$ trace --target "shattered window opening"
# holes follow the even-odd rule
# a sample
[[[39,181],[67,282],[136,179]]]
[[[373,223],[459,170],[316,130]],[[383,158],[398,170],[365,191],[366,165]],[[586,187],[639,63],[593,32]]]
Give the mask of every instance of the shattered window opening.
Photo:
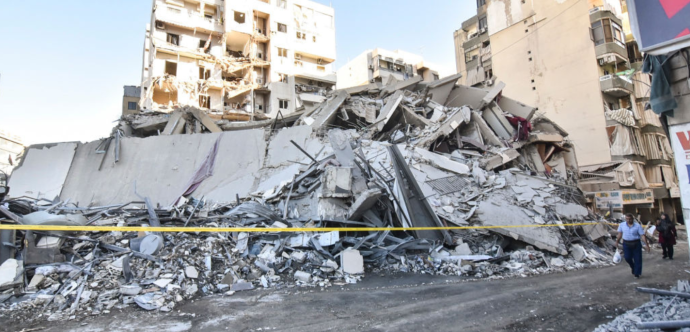
[[[245,14],[240,12],[234,11],[234,21],[238,23],[243,24],[245,23]]]
[[[285,24],[279,23],[277,25],[277,29],[278,31],[283,33],[287,33],[287,26]]]
[[[278,73],[280,74],[278,74],[279,78],[279,81],[282,83],[288,83],[288,78],[287,74]]]
[[[479,29],[482,30],[486,29],[488,25],[487,22],[487,17],[485,16],[479,19]]]
[[[205,108],[210,109],[210,103],[211,97],[207,95],[200,95],[199,98],[199,105],[201,108]]]
[[[179,35],[175,34],[168,33],[166,39],[167,42],[176,46],[179,46]]]
[[[165,72],[165,74],[176,76],[177,74],[177,64],[176,62],[166,61]]]

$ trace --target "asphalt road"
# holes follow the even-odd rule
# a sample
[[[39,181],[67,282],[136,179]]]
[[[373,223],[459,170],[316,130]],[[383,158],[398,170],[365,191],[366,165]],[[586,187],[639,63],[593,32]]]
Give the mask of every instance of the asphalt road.
[[[634,279],[625,263],[616,266],[526,278],[469,282],[456,278],[417,275],[377,276],[369,275],[358,285],[325,289],[295,289],[284,291],[251,291],[228,296],[212,296],[189,302],[170,313],[152,313],[134,309],[79,321],[55,322],[42,322],[21,326],[3,323],[7,331],[20,331],[24,328],[44,328],[40,331],[282,331],[466,331],[588,331],[622,313],[647,301],[649,296],[635,292],[637,286],[667,288],[680,279],[690,279],[687,243],[678,243],[675,261],[662,260],[660,250],[653,250],[653,254],[645,254],[642,279]]]

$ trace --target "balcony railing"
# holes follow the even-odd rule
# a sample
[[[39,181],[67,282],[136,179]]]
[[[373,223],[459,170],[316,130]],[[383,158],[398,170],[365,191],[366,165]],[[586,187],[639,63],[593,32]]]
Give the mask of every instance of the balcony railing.
[[[625,79],[617,75],[605,75],[600,77],[601,91],[605,93],[609,94],[613,96],[620,97],[631,94],[634,90],[632,82]]]
[[[193,29],[199,28],[216,32],[222,32],[223,29],[218,19],[205,17],[200,12],[171,7],[166,7],[165,9],[156,11],[156,19],[165,22],[175,25]]]

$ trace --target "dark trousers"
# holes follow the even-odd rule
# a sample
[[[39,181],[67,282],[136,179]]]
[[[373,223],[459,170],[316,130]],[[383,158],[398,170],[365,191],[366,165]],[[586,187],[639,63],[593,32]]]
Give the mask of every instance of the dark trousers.
[[[641,275],[642,267],[642,247],[640,241],[636,240],[637,241],[624,241],[623,245],[624,257],[626,261],[630,266],[633,274],[638,276]]]
[[[663,252],[663,257],[668,257],[672,259],[673,257],[674,250],[673,249],[673,245],[671,244],[662,243],[661,245]]]

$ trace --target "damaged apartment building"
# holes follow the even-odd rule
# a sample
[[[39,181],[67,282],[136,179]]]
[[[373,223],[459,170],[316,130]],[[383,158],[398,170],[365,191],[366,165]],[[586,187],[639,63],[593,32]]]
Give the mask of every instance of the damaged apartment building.
[[[671,147],[658,117],[649,107],[650,75],[642,72],[643,57],[631,32],[625,0],[568,0],[564,1],[546,0],[525,1],[517,0],[477,0],[477,15],[465,21],[454,34],[457,70],[465,76],[459,81],[465,85],[489,89],[500,81],[506,82],[505,95],[519,97],[525,103],[534,105],[566,130],[574,143],[582,177],[579,185],[587,194],[589,206],[602,210],[624,213],[639,213],[646,222],[662,211],[674,216],[680,211],[679,194]]]
[[[335,32],[333,8],[309,1],[297,0],[235,0],[231,1],[213,0],[153,0],[151,22],[147,27],[144,49],[140,106],[142,110],[168,112],[177,107],[192,106],[206,110],[212,118],[234,121],[258,120],[293,113],[296,109],[309,108],[323,100],[326,92],[334,88],[337,79],[331,65],[335,60]]]
[[[422,76],[422,81],[429,82],[434,81],[446,76],[441,70],[439,66],[425,62],[422,56],[410,53],[400,50],[391,51],[379,48],[371,50],[366,50],[343,66],[337,71],[338,89],[346,88],[379,82],[386,83],[390,77],[394,77],[398,81],[406,80],[417,76]]]

